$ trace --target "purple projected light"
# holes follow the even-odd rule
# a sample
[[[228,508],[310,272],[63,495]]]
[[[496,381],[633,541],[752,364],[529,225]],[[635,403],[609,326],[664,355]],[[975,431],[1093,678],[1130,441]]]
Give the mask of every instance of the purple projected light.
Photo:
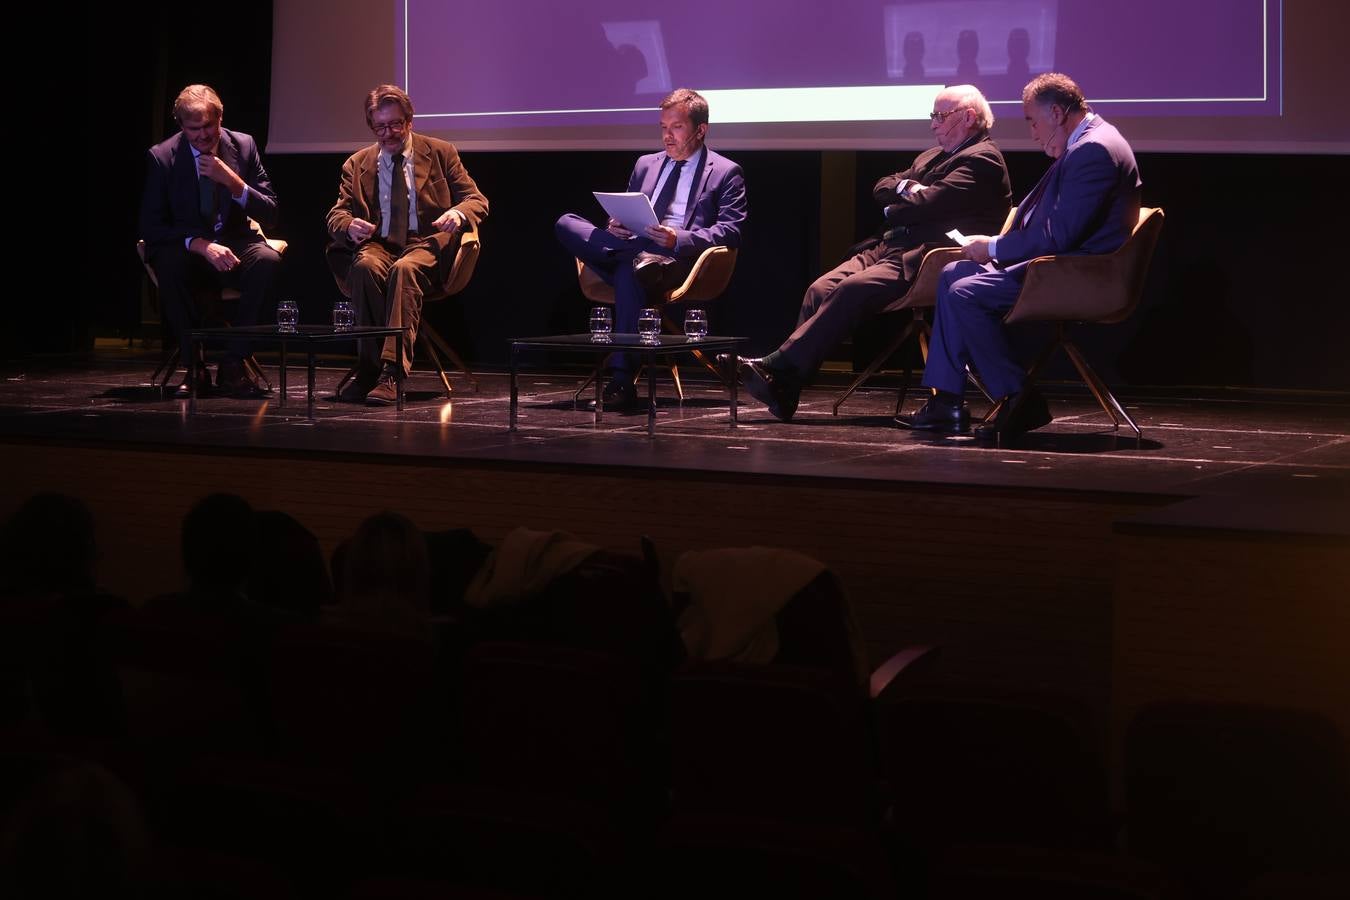
[[[542,0],[499,0],[491,4],[463,4],[442,0],[404,0],[399,5],[397,66],[422,118],[447,127],[522,127],[590,124],[652,124],[655,104],[674,87],[689,86],[732,99],[745,90],[744,103],[719,103],[715,122],[764,121],[765,117],[736,119],[735,110],[773,101],[773,121],[854,121],[926,117],[931,92],[877,93],[877,88],[971,82],[1008,116],[1029,76],[1052,69],[1067,72],[1081,84],[1095,107],[1117,116],[1280,115],[1281,0],[1136,0],[1127,7],[1091,0],[846,0],[797,6],[763,0],[690,0],[674,6],[649,0],[589,0],[585,5],[562,5]],[[871,92],[805,91],[801,88],[869,88]]]

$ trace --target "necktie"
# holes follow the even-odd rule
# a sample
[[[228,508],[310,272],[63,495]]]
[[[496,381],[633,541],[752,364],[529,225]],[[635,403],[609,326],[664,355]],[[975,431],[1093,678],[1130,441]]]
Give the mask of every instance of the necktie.
[[[673,200],[682,168],[686,160],[679,160],[674,162],[674,167],[665,182],[653,205],[653,209],[658,223],[663,223],[666,215]]]
[[[408,194],[403,153],[393,154],[392,163],[390,209],[390,219],[388,231],[388,242],[399,248],[406,246],[408,222]]]
[[[1058,157],[1019,207],[1019,211],[1015,228],[1019,229],[1025,226],[1029,221],[1046,190],[1054,172],[1060,161]]]
[[[198,174],[199,198],[199,209],[204,220],[213,225],[217,208],[216,201],[215,183],[211,179]]]

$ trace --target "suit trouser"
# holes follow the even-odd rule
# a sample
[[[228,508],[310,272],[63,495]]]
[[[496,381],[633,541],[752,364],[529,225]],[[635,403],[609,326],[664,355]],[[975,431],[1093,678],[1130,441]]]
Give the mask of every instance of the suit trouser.
[[[644,236],[623,238],[574,214],[565,214],[555,224],[555,234],[564,248],[598,274],[615,291],[614,332],[629,334],[636,333],[640,310],[656,301],[638,279],[632,267],[633,259],[643,251],[665,256],[665,249]],[[661,267],[661,281],[653,291],[658,297],[666,287],[685,277],[692,267],[694,261],[668,258],[672,260]],[[633,362],[630,354],[614,353],[607,363],[616,370],[631,371]]]
[[[397,361],[397,340],[403,343],[403,377],[411,371],[415,343],[422,316],[424,299],[441,279],[442,259],[453,259],[459,248],[458,239],[439,252],[430,237],[410,235],[402,251],[380,238],[372,238],[357,248],[346,283],[360,322],[371,325],[407,328],[401,338],[391,337],[382,340],[358,341],[358,358],[361,368],[376,372],[385,362],[392,367]]]
[[[812,378],[832,348],[852,333],[860,323],[903,295],[910,287],[903,275],[902,254],[906,248],[882,243],[859,253],[817,279],[808,289],[803,298],[796,330],[780,345],[778,361],[791,366],[804,381]]]
[[[947,265],[941,274],[935,319],[923,385],[959,395],[964,391],[967,364],[972,365],[993,397],[998,398],[1021,392],[1026,372],[1012,357],[1011,348],[1002,319],[1015,302],[1022,286],[1023,270],[1009,272],[968,260],[962,260]]]
[[[172,332],[176,335],[185,367],[190,345],[189,332],[201,324],[198,304],[193,301],[205,291],[218,292],[222,286],[238,289],[241,295],[230,321],[233,326],[257,325],[264,309],[270,307],[270,296],[281,262],[281,256],[261,238],[251,232],[249,237],[225,238],[218,237],[213,240],[232,250],[239,259],[239,265],[229,272],[219,273],[201,256],[176,243],[156,246],[150,250],[149,261],[155,272],[162,311]],[[225,358],[239,361],[250,353],[248,341],[232,341],[225,346]]]

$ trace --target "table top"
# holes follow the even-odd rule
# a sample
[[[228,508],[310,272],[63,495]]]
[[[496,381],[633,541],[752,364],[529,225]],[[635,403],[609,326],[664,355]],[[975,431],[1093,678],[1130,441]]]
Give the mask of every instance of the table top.
[[[195,339],[206,338],[247,338],[258,340],[291,341],[306,343],[349,341],[360,338],[395,336],[405,331],[404,327],[376,326],[355,326],[339,331],[330,324],[321,325],[315,324],[309,325],[297,325],[295,331],[283,332],[274,325],[264,325],[200,328],[191,330],[190,337]]]
[[[658,336],[658,342],[646,343],[639,334],[628,333],[611,333],[609,341],[595,341],[589,333],[511,338],[510,343],[515,347],[608,352],[616,350],[643,351],[659,353],[699,350],[733,350],[748,338],[736,336],[707,336],[695,339],[680,335],[663,334]]]

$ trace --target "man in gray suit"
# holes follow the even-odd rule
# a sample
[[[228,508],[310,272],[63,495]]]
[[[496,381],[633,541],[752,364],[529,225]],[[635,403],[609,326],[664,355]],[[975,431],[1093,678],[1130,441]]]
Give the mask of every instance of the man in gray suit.
[[[945,87],[934,99],[930,128],[938,145],[920,154],[909,168],[878,180],[873,189],[873,201],[882,223],[876,236],[858,245],[850,258],[817,279],[803,296],[797,327],[775,351],[761,358],[738,360],[746,389],[780,421],[789,422],[796,411],[801,389],[812,380],[830,350],[859,325],[907,292],[927,251],[952,243],[945,233],[953,228],[972,233],[998,230],[1006,217],[1012,191],[1003,155],[988,134],[994,120],[988,101],[973,85]]]

